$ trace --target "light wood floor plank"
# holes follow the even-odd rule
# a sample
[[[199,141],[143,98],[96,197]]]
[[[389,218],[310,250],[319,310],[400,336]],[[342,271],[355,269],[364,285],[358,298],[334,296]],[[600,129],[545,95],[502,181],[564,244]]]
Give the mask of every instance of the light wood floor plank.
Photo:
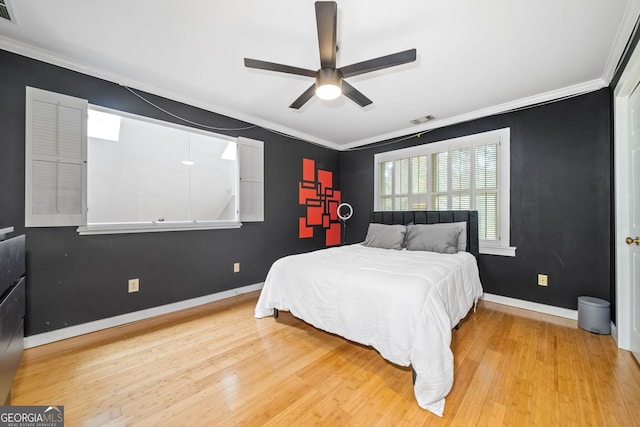
[[[630,353],[617,349],[611,336],[594,335],[577,328],[577,322],[481,301],[476,313],[471,313],[452,334],[455,376],[442,419],[420,408],[413,397],[410,369],[389,364],[374,350],[314,328],[284,312],[278,320],[253,318],[257,292],[187,310],[27,350],[13,386],[13,405],[64,405],[67,426],[260,425],[500,426],[607,425],[640,426],[640,368]]]

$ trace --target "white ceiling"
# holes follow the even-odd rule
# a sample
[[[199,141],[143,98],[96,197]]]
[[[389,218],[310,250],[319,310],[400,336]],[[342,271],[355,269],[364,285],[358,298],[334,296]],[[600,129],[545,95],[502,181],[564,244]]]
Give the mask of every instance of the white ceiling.
[[[243,0],[229,1],[121,0],[99,1],[75,0],[6,0],[14,22],[0,20],[0,48],[35,58],[214,111],[333,148],[346,149],[562,97],[596,90],[609,84],[640,13],[640,0],[540,0],[524,2],[509,0],[386,0],[338,0],[338,67],[416,47],[417,62],[353,77],[347,80],[374,102],[364,109],[343,96],[330,102],[314,98],[297,111],[287,106],[314,82],[312,78],[244,68],[243,57],[247,57],[315,70],[320,67],[313,0]],[[437,119],[421,125],[411,125],[410,120],[427,115],[433,115]]]

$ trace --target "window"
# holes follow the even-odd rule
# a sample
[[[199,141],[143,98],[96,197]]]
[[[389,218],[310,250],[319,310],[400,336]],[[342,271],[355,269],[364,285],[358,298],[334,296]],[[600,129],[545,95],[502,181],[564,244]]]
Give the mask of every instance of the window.
[[[480,253],[515,256],[515,248],[509,246],[509,149],[510,131],[506,128],[499,130],[377,154],[375,158],[375,210],[478,210]]]
[[[241,218],[247,221],[263,221],[263,146],[261,141],[229,137],[147,118],[87,105],[86,101],[27,87],[27,226],[79,225],[79,234],[95,234],[239,227]],[[241,173],[250,177],[245,197],[241,197]],[[70,217],[68,211],[78,214]],[[248,212],[240,212],[241,206]]]

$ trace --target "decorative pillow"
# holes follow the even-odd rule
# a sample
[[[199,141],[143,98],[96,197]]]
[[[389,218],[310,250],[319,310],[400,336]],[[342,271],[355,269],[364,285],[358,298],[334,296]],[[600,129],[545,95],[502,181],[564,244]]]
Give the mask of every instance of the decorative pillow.
[[[405,239],[405,235],[407,227],[403,225],[391,225],[374,223],[370,223],[369,226],[366,238],[362,244],[365,246],[387,249],[402,249]]]
[[[427,251],[450,254],[454,254],[458,252],[459,236],[461,232],[461,227],[452,223],[442,223],[440,224],[419,224],[408,227],[406,235],[405,246],[407,250],[416,251]]]

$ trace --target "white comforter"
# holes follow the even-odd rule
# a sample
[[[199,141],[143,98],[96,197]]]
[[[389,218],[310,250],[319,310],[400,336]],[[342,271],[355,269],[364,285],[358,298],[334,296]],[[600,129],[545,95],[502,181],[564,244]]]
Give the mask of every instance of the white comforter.
[[[412,366],[417,375],[413,391],[420,406],[442,417],[444,409],[444,399],[453,384],[453,355],[450,348],[451,330],[467,313],[483,292],[475,258],[466,252],[450,255],[427,252],[371,248],[356,244],[285,257],[275,262],[269,272],[255,310],[255,317],[271,316],[274,308],[289,311],[295,316],[319,328],[362,344],[373,346],[386,360],[402,366]]]

